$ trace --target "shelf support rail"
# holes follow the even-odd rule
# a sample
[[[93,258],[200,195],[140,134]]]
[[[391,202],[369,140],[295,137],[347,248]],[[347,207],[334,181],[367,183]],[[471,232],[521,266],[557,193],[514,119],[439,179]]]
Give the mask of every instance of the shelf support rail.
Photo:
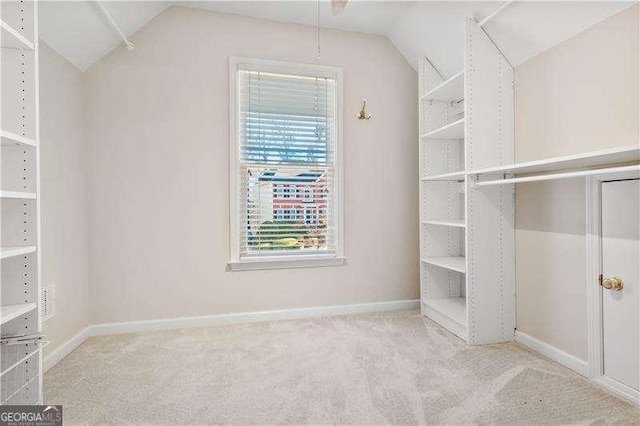
[[[94,0],[95,4],[97,5],[100,10],[102,14],[107,20],[119,36],[123,41],[127,50],[132,51],[135,47],[134,43],[130,41],[120,28],[113,18],[109,13],[104,7],[99,0]]]
[[[497,44],[485,29],[483,26],[487,24],[491,20],[501,12],[508,6],[516,0],[508,0],[489,15],[480,21],[478,21],[473,18],[471,18],[478,26],[478,27],[485,35],[494,46],[509,65],[513,70],[514,66],[508,58],[503,51]]]
[[[477,23],[481,27],[482,27],[492,20],[494,18],[500,13],[507,7],[515,1],[516,0],[509,0],[505,2],[495,10],[486,17]]]
[[[432,67],[435,72],[442,80],[442,82],[446,82],[447,80],[439,70],[435,66],[431,60],[426,56],[424,56],[423,59]]]
[[[512,184],[543,181],[565,179],[607,174],[623,173],[624,172],[635,171],[640,172],[640,165],[630,165],[628,166],[614,167],[595,169],[558,173],[543,174],[530,176],[517,177],[476,182],[472,185],[479,187]]]

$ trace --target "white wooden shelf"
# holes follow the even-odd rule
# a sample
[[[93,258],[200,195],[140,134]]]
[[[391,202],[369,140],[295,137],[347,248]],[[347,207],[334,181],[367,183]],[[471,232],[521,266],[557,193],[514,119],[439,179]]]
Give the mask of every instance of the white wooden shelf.
[[[0,39],[2,43],[1,48],[14,48],[30,50],[34,50],[34,44],[23,36],[17,31],[5,22],[0,19],[0,26],[1,30]]]
[[[464,219],[431,219],[429,220],[425,220],[421,222],[424,224],[446,226],[463,228],[467,225],[466,224]]]
[[[455,298],[429,299],[424,300],[424,304],[436,310],[462,325],[466,324],[467,315],[466,308],[466,299],[461,297]]]
[[[423,181],[456,181],[460,182],[465,180],[466,173],[463,171],[458,171],[460,172],[455,172],[437,175],[433,175],[424,177],[419,180]]]
[[[35,140],[27,138],[21,136],[5,130],[0,130],[1,142],[2,146],[18,145],[18,146],[22,145],[27,146],[36,146]]]
[[[423,300],[423,307],[426,314],[441,324],[450,331],[462,339],[467,340],[467,322],[466,299],[459,297],[457,298],[429,299]]]
[[[452,101],[456,102],[462,100],[464,97],[464,71],[461,71],[437,86],[421,97],[421,101]]]
[[[424,134],[420,138],[427,139],[464,139],[464,127],[465,119],[463,118],[456,121]]]
[[[616,148],[589,152],[581,154],[567,156],[555,157],[547,159],[528,162],[517,163],[510,165],[473,170],[467,172],[468,175],[510,174],[550,172],[593,167],[615,164],[636,162],[640,161],[640,146],[635,145]]]
[[[21,247],[0,247],[0,259],[3,259],[22,255],[27,254],[33,253],[37,250],[35,246],[23,246]]]
[[[459,256],[454,257],[436,257],[424,258],[421,260],[425,263],[451,270],[462,273],[466,273],[466,261],[465,257]]]
[[[19,366],[28,359],[37,354],[43,349],[43,345],[39,345],[39,347],[35,350],[31,352],[26,352],[26,355],[23,356],[18,360],[12,364],[3,369],[1,373],[0,372],[0,376],[4,375],[15,368]]]
[[[36,303],[25,303],[23,304],[18,304],[12,305],[0,306],[0,310],[1,324],[4,324],[14,319],[35,309],[36,309]]]
[[[7,199],[35,199],[37,194],[33,193],[27,192],[7,191],[0,191],[0,198]]]

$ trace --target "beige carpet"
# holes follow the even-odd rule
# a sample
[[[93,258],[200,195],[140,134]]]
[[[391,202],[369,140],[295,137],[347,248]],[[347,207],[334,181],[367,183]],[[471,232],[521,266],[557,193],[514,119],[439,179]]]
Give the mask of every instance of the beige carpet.
[[[640,409],[606,393],[578,375],[515,344],[471,347],[415,312],[400,312],[261,323],[92,338],[47,373],[44,384],[45,402],[64,405],[65,424],[257,424],[276,423],[299,424],[459,424],[466,423],[539,424],[640,423]]]

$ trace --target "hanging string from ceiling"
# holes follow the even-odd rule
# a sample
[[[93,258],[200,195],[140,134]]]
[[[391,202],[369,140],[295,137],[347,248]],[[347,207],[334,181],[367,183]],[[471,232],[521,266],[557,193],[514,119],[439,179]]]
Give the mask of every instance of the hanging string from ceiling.
[[[317,56],[316,60],[319,61],[321,56],[320,47],[320,0],[317,0],[316,21],[316,38]]]

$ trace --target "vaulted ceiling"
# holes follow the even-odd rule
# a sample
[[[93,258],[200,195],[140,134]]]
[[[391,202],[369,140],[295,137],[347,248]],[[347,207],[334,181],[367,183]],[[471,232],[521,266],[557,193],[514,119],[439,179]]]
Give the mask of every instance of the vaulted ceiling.
[[[127,37],[135,37],[135,32],[169,6],[178,5],[220,12],[315,26],[319,18],[321,27],[356,31],[386,36],[416,69],[420,56],[427,56],[445,76],[453,75],[462,68],[462,50],[465,18],[471,16],[482,20],[504,2],[454,1],[380,1],[350,0],[341,15],[332,15],[329,0],[321,0],[319,4],[315,1],[102,1],[101,3]],[[518,1],[510,4],[486,26],[486,30],[502,50],[513,65],[517,65],[565,40],[596,23],[636,3],[632,1],[570,1],[564,2]],[[81,70],[86,70],[112,50],[122,45],[122,40],[102,14],[95,1],[44,1],[39,4],[39,26],[41,39]]]

